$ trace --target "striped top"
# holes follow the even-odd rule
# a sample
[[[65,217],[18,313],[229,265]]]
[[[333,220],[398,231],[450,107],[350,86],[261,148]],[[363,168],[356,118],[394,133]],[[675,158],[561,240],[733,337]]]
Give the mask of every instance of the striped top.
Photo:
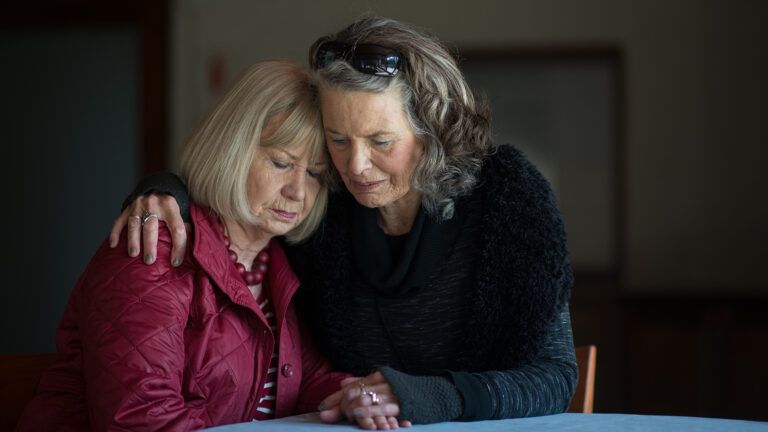
[[[263,387],[261,390],[254,420],[258,421],[272,419],[275,417],[275,410],[277,387],[278,353],[278,346],[277,325],[274,312],[274,308],[264,290],[262,289],[257,301],[266,318],[272,332],[275,336],[275,347],[270,362],[266,379]]]

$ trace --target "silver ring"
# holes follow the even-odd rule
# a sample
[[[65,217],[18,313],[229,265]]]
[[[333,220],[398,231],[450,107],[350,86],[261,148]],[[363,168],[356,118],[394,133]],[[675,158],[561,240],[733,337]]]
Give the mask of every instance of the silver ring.
[[[380,399],[378,395],[375,391],[369,391],[364,394],[366,394],[371,397],[371,401],[372,405],[379,405],[380,403]]]
[[[142,214],[141,217],[141,225],[143,226],[149,219],[154,218],[159,220],[157,215],[153,213],[151,213],[145,210]]]

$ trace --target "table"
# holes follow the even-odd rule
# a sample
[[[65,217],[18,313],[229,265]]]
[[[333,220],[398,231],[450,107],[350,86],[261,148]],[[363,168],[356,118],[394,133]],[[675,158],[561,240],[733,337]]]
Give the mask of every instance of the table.
[[[400,430],[418,432],[463,432],[467,431],[494,432],[506,431],[523,432],[670,432],[768,432],[768,423],[751,421],[693,417],[617,414],[581,414],[565,413],[556,415],[529,418],[473,422],[449,422],[426,425],[415,425],[411,428]],[[337,431],[357,432],[363,430],[346,423],[333,425],[321,423],[316,412],[302,415],[266,421],[235,424],[206,429],[212,432],[253,432],[276,431],[294,432]]]

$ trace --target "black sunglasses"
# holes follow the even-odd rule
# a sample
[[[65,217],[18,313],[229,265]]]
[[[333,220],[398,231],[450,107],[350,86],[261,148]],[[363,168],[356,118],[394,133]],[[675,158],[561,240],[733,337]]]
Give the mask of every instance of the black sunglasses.
[[[322,69],[336,60],[343,60],[360,72],[371,75],[391,77],[395,75],[403,68],[404,62],[403,56],[390,48],[372,44],[358,44],[353,46],[333,41],[325,41],[317,48],[312,67],[316,69]]]

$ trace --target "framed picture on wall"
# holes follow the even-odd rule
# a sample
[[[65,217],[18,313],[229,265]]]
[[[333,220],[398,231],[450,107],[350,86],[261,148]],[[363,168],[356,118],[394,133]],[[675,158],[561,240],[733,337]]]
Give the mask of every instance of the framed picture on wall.
[[[481,51],[469,49],[461,50],[460,65],[472,87],[479,93],[488,97],[492,107],[492,127],[495,140],[499,143],[514,145],[523,151],[551,183],[557,197],[565,221],[573,267],[577,274],[619,275],[621,266],[624,228],[623,145],[622,141],[623,95],[622,57],[619,48],[601,48],[535,49],[516,49]]]

